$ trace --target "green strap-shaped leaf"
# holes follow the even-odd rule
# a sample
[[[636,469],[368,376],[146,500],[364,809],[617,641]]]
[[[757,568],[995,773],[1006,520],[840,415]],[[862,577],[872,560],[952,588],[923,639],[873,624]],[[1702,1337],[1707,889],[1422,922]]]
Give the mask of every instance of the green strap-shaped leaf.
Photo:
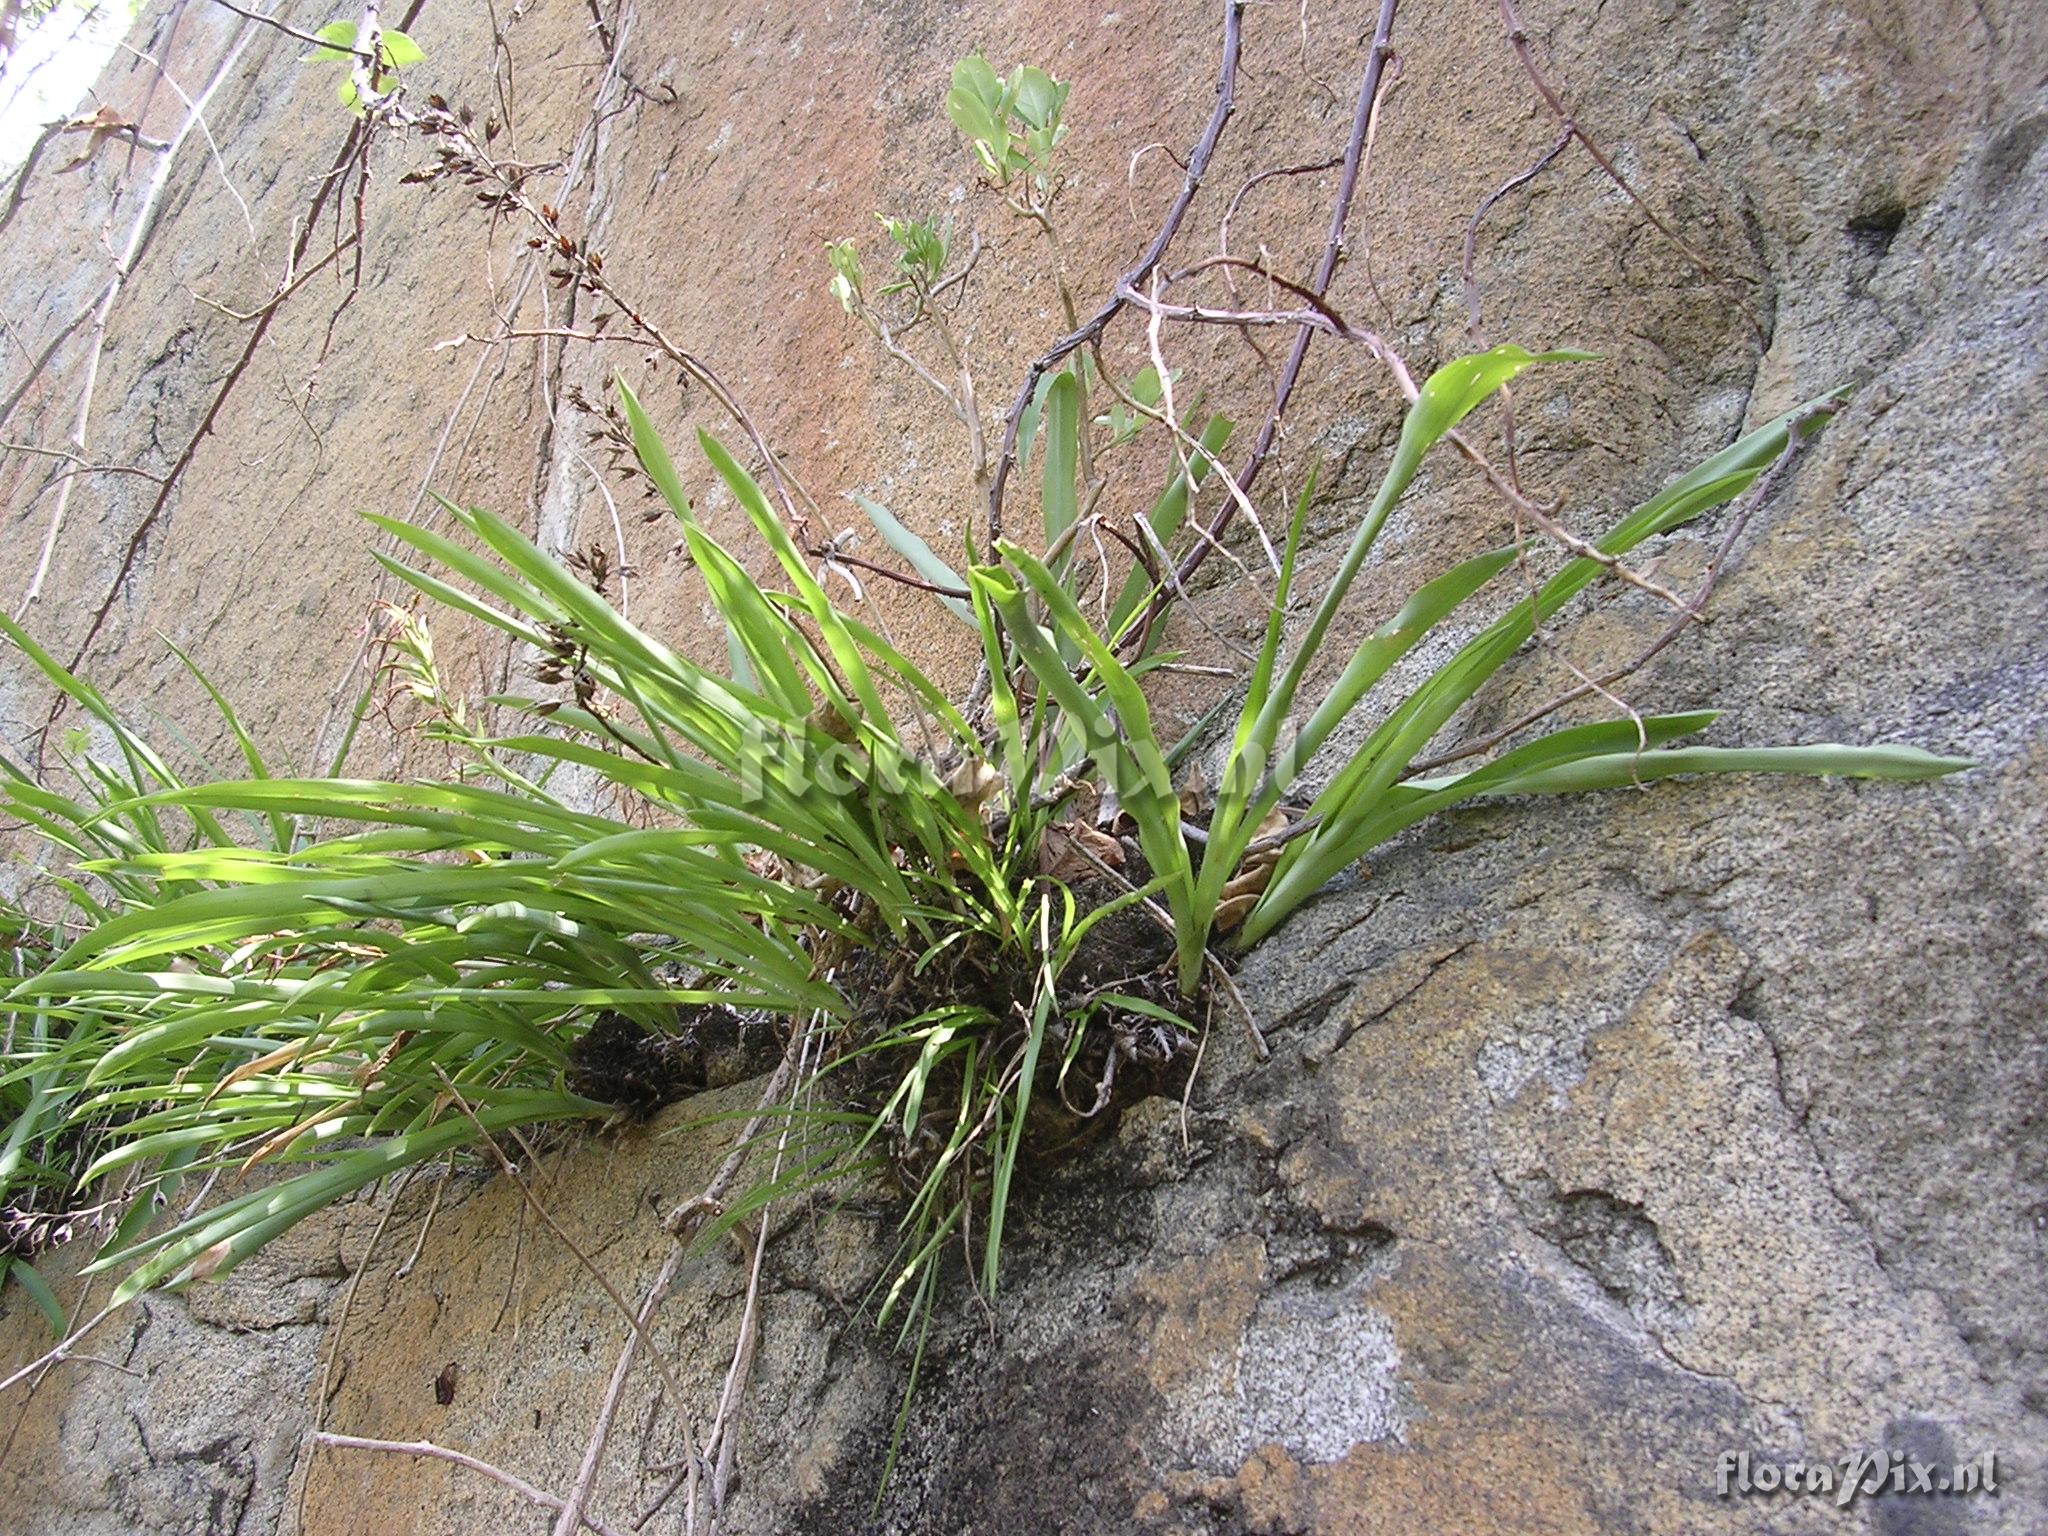
[[[1180,979],[1183,992],[1191,991],[1200,970],[1207,935],[1189,922],[1195,896],[1189,852],[1180,828],[1178,799],[1152,726],[1149,707],[1141,688],[1049,570],[1027,551],[1005,540],[998,551],[1024,577],[1046,609],[1052,631],[1068,641],[1087,662],[1115,716],[1114,723],[1074,677],[1058,651],[1030,621],[1021,593],[1001,570],[980,567],[976,572],[1011,629],[1013,642],[1043,688],[1055,696],[1072,723],[1085,729],[1087,742],[1139,829],[1140,842],[1154,874],[1162,879],[1180,938]]]
[[[1189,453],[1187,472],[1177,474],[1146,516],[1158,549],[1170,549],[1184,521],[1192,490],[1203,483],[1232,435],[1233,422],[1220,414],[1209,417],[1198,439],[1202,451]],[[1106,633],[1119,641],[1143,605],[1159,590],[1139,568],[1127,578],[1112,609]]]
[[[886,507],[862,495],[855,494],[854,499],[892,550],[909,562],[918,575],[931,584],[965,592],[967,582],[932,551],[928,543],[905,525]],[[942,594],[939,598],[946,608],[970,626],[976,622],[969,599]]]
[[[14,1258],[0,1261],[0,1279],[18,1284],[43,1314],[53,1338],[62,1339],[67,1331],[66,1313],[51,1288],[34,1266],[25,1259]]]
[[[1529,601],[1520,602],[1470,642],[1395,708],[1317,797],[1309,812],[1320,820],[1316,831],[1287,845],[1265,894],[1247,920],[1240,943],[1252,944],[1350,862],[1343,851],[1356,845],[1357,826],[1381,810],[1381,800],[1445,723],[1532,634],[1536,626],[1606,571],[1599,561],[1582,557],[1567,562]],[[1677,478],[1596,542],[1604,553],[1615,557],[1741,493],[1782,453],[1795,422],[1804,433],[1818,430],[1839,390],[1794,408]]]
[[[1265,705],[1273,729],[1259,734],[1277,734],[1277,722],[1291,710],[1303,677],[1319,651],[1337,611],[1392,510],[1411,483],[1429,449],[1494,391],[1537,363],[1584,360],[1592,355],[1568,350],[1534,354],[1511,344],[1453,361],[1431,375],[1407,413],[1392,461],[1365,517],[1316,610],[1284,676]]]
[[[1612,753],[1534,771],[1503,783],[1491,792],[1501,794],[1558,794],[1628,787],[1679,774],[1776,773],[1902,781],[1928,780],[1976,766],[1972,759],[1938,755],[1913,746],[1856,746],[1832,744],[1810,744],[1786,747],[1754,748],[1691,747],[1644,753]]]
[[[1416,590],[1395,616],[1364,641],[1288,750],[1288,762],[1275,769],[1267,787],[1276,800],[1281,782],[1290,780],[1310,762],[1330,736],[1394,664],[1452,612],[1514,561],[1515,551],[1510,547],[1488,552],[1461,563]]]
[[[1640,723],[1631,719],[1599,722],[1557,730],[1512,750],[1470,772],[1439,779],[1411,780],[1392,786],[1373,815],[1354,825],[1345,848],[1353,861],[1423,817],[1481,795],[1511,793],[1514,782],[1586,760],[1618,755],[1637,760],[1670,742],[1704,729],[1719,716],[1714,710],[1674,715],[1642,717]]]
[[[1041,431],[1043,436],[1041,502],[1046,549],[1051,552],[1079,519],[1077,480],[1080,421],[1079,386],[1071,372],[1063,371],[1055,378],[1046,398]],[[1048,555],[1048,568],[1063,582],[1074,555],[1071,539],[1056,557]]]
[[[127,1275],[116,1287],[109,1304],[119,1306],[160,1282],[190,1278],[188,1267],[218,1245],[220,1255],[208,1272],[220,1274],[298,1221],[342,1197],[392,1173],[476,1141],[478,1133],[466,1118],[452,1112],[439,1125],[414,1135],[382,1140],[317,1171],[246,1193],[127,1249],[103,1254],[87,1267],[87,1273],[104,1272],[151,1251],[154,1255]],[[476,1117],[487,1133],[559,1119],[598,1117],[608,1107],[564,1093],[531,1093],[480,1109]]]

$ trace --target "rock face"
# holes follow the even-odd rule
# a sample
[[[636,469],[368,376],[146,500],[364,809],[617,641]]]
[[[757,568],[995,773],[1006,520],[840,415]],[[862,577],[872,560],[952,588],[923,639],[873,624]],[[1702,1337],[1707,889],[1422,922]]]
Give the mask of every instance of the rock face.
[[[842,1532],[2035,1532],[2048,1524],[2045,836],[2048,252],[2048,39],[2025,4],[1566,4],[1523,18],[1580,120],[1725,286],[1715,286],[1576,150],[1492,208],[1474,243],[1488,335],[1606,353],[1521,392],[1524,473],[1595,525],[1751,424],[1846,380],[1856,393],[1740,541],[1712,620],[1627,685],[1646,708],[1729,707],[1718,741],[1901,741],[1976,757],[1977,770],[1934,786],[1731,780],[1485,809],[1421,827],[1281,929],[1240,974],[1274,1049],[1263,1064],[1219,1021],[1187,1107],[1157,1098],[1019,1193],[1001,1295],[984,1308],[956,1280],[928,1344],[886,1496],[873,1508],[910,1360],[851,1310],[887,1256],[887,1210],[786,1223],[769,1255],[722,1531]],[[594,126],[586,15],[548,6],[510,23],[519,156],[572,163],[565,206],[673,334],[725,371],[814,488],[877,493],[934,537],[959,533],[961,450],[927,397],[856,347],[820,284],[819,241],[862,230],[870,209],[941,207],[964,174],[936,100],[950,60],[975,47],[1074,79],[1073,280],[1092,296],[1141,245],[1177,174],[1140,146],[1190,144],[1208,107],[1217,29],[1207,8],[891,4],[877,8],[661,6],[620,13],[626,109]],[[472,1532],[545,1516],[447,1463],[305,1446],[329,1352],[326,1430],[464,1449],[560,1494],[572,1484],[625,1332],[599,1287],[500,1178],[338,1211],[231,1277],[117,1316],[78,1361],[1,1398],[0,1498],[16,1531]],[[427,347],[492,325],[484,267],[542,323],[516,240],[487,231],[454,191],[396,187],[407,154],[384,152],[365,211],[362,290],[328,327],[347,280],[283,306],[91,638],[95,676],[176,716],[193,698],[149,636],[179,640],[286,743],[336,739],[331,708],[374,577],[351,506],[405,510],[420,483],[519,515],[554,543],[611,535],[587,421],[552,404],[641,353]],[[191,144],[112,326],[86,457],[167,473],[251,335],[186,290],[250,308],[272,290],[292,218],[346,130],[282,37],[258,36],[212,104],[218,163]],[[1399,83],[1386,100],[1336,302],[1423,364],[1468,346],[1458,252],[1474,208],[1555,136],[1487,7],[1403,9]],[[756,1089],[739,1086],[542,1160],[541,1198],[623,1295],[638,1296],[669,1252],[658,1212],[704,1185]],[[1339,147],[1369,17],[1312,13],[1306,63],[1290,11],[1248,11],[1247,87],[1211,189]],[[0,250],[8,389],[100,280],[118,146],[65,183],[43,179]],[[1362,351],[1320,347],[1271,491],[1326,456],[1308,584],[1335,559],[1385,463],[1399,402]],[[33,622],[62,650],[82,643],[158,488],[103,475],[77,493]],[[1723,1455],[1810,1465],[1890,1449],[1942,1465],[1996,1452],[1995,1496],[1718,1494]],[[1355,622],[1377,623],[1416,580],[1499,536],[1498,503],[1445,459],[1389,537]],[[741,1330],[747,1270],[730,1244],[690,1262],[654,1327],[704,1432]],[[982,391],[1001,402],[1057,322],[1037,252],[984,208],[996,244],[963,325],[998,359]],[[670,1481],[675,1423],[644,1366],[628,1383],[592,1507],[624,1530]],[[1319,241],[1327,177],[1264,183],[1233,239],[1305,268]],[[503,112],[483,23],[427,9],[412,27],[446,96]],[[1633,655],[1666,619],[1627,592],[1573,610],[1554,649],[1592,672]],[[629,525],[635,616],[701,645],[701,615],[663,532]],[[192,6],[145,17],[150,44],[193,90],[237,35],[229,13]],[[50,465],[12,459],[0,586],[19,591],[34,563]],[[1534,651],[1455,727],[1476,735],[1513,719],[1566,675]],[[28,388],[7,437],[56,443],[71,429],[78,375],[54,367]],[[1225,341],[1186,350],[1217,395],[1254,421],[1259,380]],[[1665,540],[1661,571],[1696,578],[1726,524]],[[955,660],[959,637],[892,592],[898,631]],[[1220,633],[1249,622],[1258,595],[1219,577],[1204,600]],[[41,1321],[9,1293],[0,1362],[33,1358]],[[715,420],[655,372],[649,394],[666,421]],[[11,733],[41,718],[19,673],[0,700]],[[478,679],[504,663],[457,633],[450,649]],[[404,751],[380,736],[350,761],[387,772]],[[109,99],[139,102],[148,74],[120,69]],[[222,178],[247,197],[259,258]]]

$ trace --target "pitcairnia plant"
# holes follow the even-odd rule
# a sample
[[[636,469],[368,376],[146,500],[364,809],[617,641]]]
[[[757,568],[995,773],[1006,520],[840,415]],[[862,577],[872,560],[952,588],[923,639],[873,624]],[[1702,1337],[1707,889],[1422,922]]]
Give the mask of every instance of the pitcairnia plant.
[[[6,764],[9,806],[62,852],[66,921],[47,928],[13,920],[1,1085],[0,1193],[24,1285],[37,1231],[102,1211],[99,1269],[122,1273],[116,1299],[223,1270],[321,1205],[402,1169],[535,1124],[604,1114],[574,1073],[574,1041],[605,1014],[658,1036],[695,1008],[726,1005],[788,1020],[791,1051],[808,1063],[800,1147],[710,1229],[802,1188],[894,1172],[909,1191],[896,1261],[878,1287],[877,1312],[930,1317],[935,1256],[950,1237],[973,1241],[981,1284],[994,1288],[1007,1200],[1022,1155],[1102,1111],[1118,1062],[1173,1060],[1218,926],[1255,945],[1345,866],[1419,819],[1474,797],[1628,786],[1679,773],[1761,770],[1921,779],[1965,765],[1909,748],[1672,746],[1714,718],[1700,713],[1561,728],[1443,779],[1410,773],[1425,745],[1548,617],[1604,572],[1599,560],[1573,559],[1395,702],[1305,805],[1293,793],[1310,764],[1408,651],[1515,563],[1512,547],[1467,560],[1426,584],[1352,652],[1312,709],[1302,693],[1350,588],[1429,449],[1485,398],[1542,357],[1506,346],[1444,366],[1419,391],[1385,478],[1297,640],[1286,643],[1309,498],[1296,505],[1264,641],[1238,709],[1206,827],[1190,825],[1143,689],[1149,658],[1128,644],[1154,590],[1140,573],[1091,621],[1061,555],[1071,539],[1078,382],[1049,389],[1040,423],[1047,544],[968,552],[964,579],[899,523],[891,535],[979,634],[987,689],[972,718],[879,631],[834,603],[749,474],[711,437],[701,447],[782,576],[769,590],[694,517],[678,472],[630,390],[620,396],[642,468],[673,511],[728,638],[726,670],[703,667],[619,615],[593,586],[500,517],[443,504],[470,542],[380,517],[416,560],[387,562],[414,589],[519,641],[567,698],[498,700],[531,724],[493,737],[450,712],[441,729],[470,755],[464,774],[445,784],[275,777],[217,692],[244,773],[188,784],[95,692],[3,619],[4,633],[84,713],[114,750],[73,753],[75,795]],[[1612,557],[1739,495],[1818,414],[1806,408],[1766,425],[1671,483],[1597,542]],[[1093,779],[1129,821],[1144,870],[1081,901],[1053,845],[1107,835],[1064,821],[1070,796]],[[1097,925],[1163,903],[1169,961],[1088,958]],[[1171,539],[1206,459],[1195,456],[1151,512],[1155,533]],[[259,1164],[304,1167],[293,1178],[238,1190],[232,1176]],[[205,1194],[225,1178],[227,1198],[153,1218],[181,1188]],[[414,647],[415,685],[432,693],[431,652]]]
[[[1390,621],[1353,648],[1335,682],[1314,701],[1302,696],[1355,580],[1430,449],[1491,394],[1533,365],[1586,359],[1587,354],[1502,347],[1442,367],[1418,393],[1378,492],[1292,648],[1286,643],[1308,494],[1296,509],[1263,642],[1242,698],[1205,828],[1183,823],[1187,808],[1139,681],[1165,658],[1151,652],[1158,609],[1173,596],[1145,578],[1166,569],[1188,506],[1232,432],[1226,417],[1168,419],[1171,390],[1154,365],[1118,389],[1096,374],[1086,347],[1042,378],[1016,424],[1016,466],[1041,460],[1042,547],[1002,541],[963,577],[884,506],[856,497],[883,538],[961,619],[980,628],[993,697],[984,735],[1013,796],[1087,764],[1130,818],[1174,922],[1179,992],[1195,993],[1213,936],[1226,932],[1241,947],[1255,944],[1341,870],[1422,817],[1473,797],[1635,785],[1676,773],[1775,771],[1917,779],[1962,766],[1912,749],[1825,746],[1748,750],[1672,745],[1712,723],[1711,711],[1558,729],[1461,775],[1418,779],[1410,767],[1462,706],[1553,615],[1603,573],[1601,559],[1577,557],[1494,620],[1422,684],[1388,707],[1376,695],[1393,666],[1434,628],[1487,598],[1495,577],[1528,568],[1514,545],[1471,558],[1418,589]],[[854,241],[830,245],[831,292],[890,353],[928,381],[968,425],[978,491],[987,471],[967,362],[937,296],[967,278],[972,262],[948,274],[953,226],[882,217],[896,248],[892,280],[870,296]],[[1027,66],[1004,81],[978,54],[959,63],[945,105],[989,188],[1045,232],[1058,253],[1056,154],[1067,87]],[[1140,561],[1114,601],[1084,602],[1074,546],[1099,486],[1091,424],[1108,427],[1105,450],[1126,445],[1152,420],[1174,434],[1179,475],[1146,517],[1132,521]],[[1610,530],[1595,546],[1607,561],[1739,495],[1780,458],[1792,433],[1818,431],[1837,396],[1798,407],[1691,471]],[[1381,722],[1303,806],[1294,792],[1345,723],[1370,708]],[[918,326],[931,328],[960,383],[950,387],[905,348]],[[1090,391],[1107,387],[1115,400],[1106,416],[1092,417]]]
[[[1705,711],[1566,727],[1526,742],[1469,771],[1438,778],[1413,777],[1410,766],[1465,702],[1562,606],[1605,572],[1600,559],[1576,557],[1463,644],[1448,661],[1397,701],[1305,807],[1288,806],[1289,795],[1339,727],[1361,708],[1398,660],[1517,562],[1513,545],[1462,562],[1414,591],[1395,615],[1354,647],[1341,672],[1296,728],[1304,680],[1329,638],[1339,608],[1428,451],[1487,397],[1532,365],[1583,358],[1570,352],[1535,354],[1511,344],[1451,362],[1429,377],[1407,414],[1390,466],[1298,641],[1282,655],[1310,488],[1296,505],[1267,628],[1235,722],[1208,825],[1193,839],[1141,686],[1118,650],[1135,609],[1122,609],[1107,633],[1092,625],[1059,572],[1020,545],[999,543],[1001,563],[973,569],[975,592],[1005,621],[1022,664],[1074,723],[1131,819],[1175,923],[1178,987],[1194,992],[1212,932],[1229,902],[1240,948],[1258,943],[1345,867],[1420,819],[1475,797],[1619,788],[1683,773],[1777,772],[1897,779],[1929,779],[1969,765],[1914,748],[1823,745],[1749,749],[1670,745],[1707,727],[1717,714]],[[1740,495],[1785,452],[1789,432],[1819,430],[1837,396],[1796,407],[1679,477],[1594,543],[1603,556],[1616,557]]]
[[[54,930],[17,923],[0,1088],[9,1117],[0,1165],[7,1252],[22,1265],[62,1230],[96,1230],[108,1240],[92,1267],[122,1274],[114,1299],[223,1271],[309,1212],[388,1174],[542,1122],[607,1115],[577,1073],[573,1046],[595,1018],[618,1015],[657,1038],[701,1007],[744,1009],[826,1034],[809,1057],[862,1111],[811,1114],[796,1162],[728,1208],[711,1235],[794,1188],[891,1169],[912,1188],[900,1266],[879,1307],[930,1297],[929,1261],[946,1234],[974,1229],[993,1288],[1008,1188],[1045,1084],[1092,1086],[1105,1061],[1181,1051],[1183,1022],[1146,991],[1152,979],[1092,973],[1070,993],[1068,969],[1095,925],[1141,897],[1132,891],[1083,905],[1039,864],[1050,805],[1000,793],[976,732],[943,692],[877,632],[832,604],[749,474],[711,437],[702,450],[780,566],[784,590],[767,591],[695,519],[675,467],[630,390],[620,391],[642,468],[673,509],[729,640],[725,671],[702,667],[623,618],[577,573],[491,513],[442,504],[473,545],[414,524],[376,517],[418,560],[385,562],[423,595],[513,636],[568,697],[502,700],[532,728],[486,738],[460,711],[444,710],[438,732],[469,755],[451,783],[274,777],[224,698],[214,692],[246,772],[189,784],[95,691],[3,618],[6,637],[89,718],[112,751],[71,751],[72,795],[7,762],[6,800],[69,864],[53,878],[69,910]],[[259,1165],[308,1168],[150,1227],[181,1185],[203,1195]],[[417,628],[402,643],[404,687],[425,698],[439,689],[430,643]]]
[[[564,1087],[565,1021],[599,1006],[662,1025],[678,1006],[715,995],[780,1009],[815,1007],[828,998],[805,957],[761,918],[816,908],[805,894],[734,868],[718,851],[674,845],[620,859],[604,844],[625,829],[536,789],[272,778],[230,714],[247,754],[248,777],[189,786],[94,692],[7,622],[6,634],[112,738],[120,766],[75,754],[82,798],[49,790],[9,763],[8,802],[70,858],[68,940],[50,934],[6,998],[6,1091],[23,1099],[0,1156],[0,1202],[14,1215],[18,1256],[43,1247],[34,1230],[96,1211],[109,1240],[97,1267],[128,1270],[114,1297],[227,1267],[306,1214],[388,1173],[467,1145],[479,1135],[608,1111]],[[313,1172],[237,1195],[151,1236],[144,1227],[181,1184],[268,1163],[312,1162]],[[321,820],[342,824],[342,836],[317,837]]]

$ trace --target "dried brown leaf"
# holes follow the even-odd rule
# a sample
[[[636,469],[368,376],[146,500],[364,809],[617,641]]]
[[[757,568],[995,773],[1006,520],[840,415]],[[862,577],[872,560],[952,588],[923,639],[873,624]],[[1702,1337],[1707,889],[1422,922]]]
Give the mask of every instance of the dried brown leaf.
[[[1215,931],[1228,934],[1239,926],[1268,886],[1282,850],[1275,845],[1248,856],[1236,875],[1221,890],[1214,920]],[[1252,840],[1255,843],[1285,831],[1288,823],[1284,812],[1276,808],[1261,821]]]
[[[230,1245],[227,1240],[222,1240],[203,1251],[192,1263],[191,1272],[194,1279],[204,1279],[213,1275],[229,1257]]]
[[[969,812],[978,812],[1001,786],[1001,776],[986,760],[976,758],[965,761],[949,775],[946,785],[947,791]]]
[[[1048,825],[1039,852],[1039,873],[1065,884],[1088,880],[1100,874],[1100,865],[1118,870],[1125,862],[1123,849],[1118,839],[1083,822]]]
[[[76,157],[60,168],[59,175],[78,169],[89,163],[107,141],[120,136],[137,132],[138,125],[124,117],[110,106],[102,106],[93,113],[67,122],[62,130],[67,133],[85,132],[89,135],[85,149]]]

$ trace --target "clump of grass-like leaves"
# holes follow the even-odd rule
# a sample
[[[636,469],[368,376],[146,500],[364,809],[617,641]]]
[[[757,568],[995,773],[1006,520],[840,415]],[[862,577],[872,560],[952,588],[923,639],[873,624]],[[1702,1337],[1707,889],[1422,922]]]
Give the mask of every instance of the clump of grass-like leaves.
[[[1404,695],[1305,805],[1292,795],[1308,765],[1404,655],[1515,561],[1499,549],[1436,576],[1359,644],[1313,707],[1301,694],[1351,585],[1427,453],[1463,416],[1540,357],[1506,346],[1439,369],[1411,409],[1386,476],[1298,640],[1285,643],[1308,497],[1294,511],[1279,588],[1204,826],[1191,824],[1143,690],[1150,657],[1122,645],[1154,592],[1137,576],[1099,629],[1069,585],[1078,386],[1052,385],[1039,424],[1047,543],[967,553],[965,578],[885,512],[875,521],[979,636],[988,686],[971,716],[880,633],[831,601],[757,484],[714,438],[701,447],[781,573],[764,587],[695,518],[676,469],[630,390],[620,394],[642,469],[673,512],[730,643],[724,671],[704,667],[621,616],[585,578],[494,514],[443,504],[465,540],[380,516],[409,554],[389,567],[429,600],[508,634],[566,697],[493,701],[525,724],[495,736],[446,709],[439,729],[467,758],[450,783],[274,777],[223,699],[243,776],[187,783],[92,689],[3,620],[5,635],[96,725],[103,749],[70,754],[71,793],[7,764],[6,800],[55,850],[59,920],[0,919],[12,966],[0,1076],[0,1193],[11,1265],[36,1290],[28,1259],[67,1223],[105,1238],[92,1268],[121,1274],[116,1299],[223,1270],[321,1206],[400,1170],[527,1126],[603,1116],[610,1107],[571,1089],[573,1043],[603,1016],[660,1036],[692,1009],[719,1007],[773,1020],[803,1073],[785,1122],[801,1131],[780,1172],[727,1207],[714,1232],[770,1199],[837,1181],[895,1175],[907,1190],[896,1258],[873,1298],[879,1316],[930,1317],[940,1251],[968,1240],[980,1285],[992,1290],[1019,1160],[1105,1112],[1116,1079],[1181,1057],[1219,929],[1256,945],[1345,866],[1419,819],[1476,797],[1626,786],[1681,773],[1778,771],[1920,779],[1964,766],[1911,748],[1671,746],[1714,718],[1703,713],[1561,728],[1448,778],[1415,777],[1410,766],[1466,700],[1604,566],[1574,559]],[[1737,496],[1819,417],[1804,409],[1764,426],[1673,482],[1596,542],[1611,557]],[[411,688],[431,698],[440,687],[423,627],[404,650]],[[1153,508],[1154,532],[1173,537],[1199,459]],[[226,1198],[152,1218],[194,1184]],[[291,1177],[240,1189],[235,1176],[263,1164]],[[1167,931],[1156,946],[1128,940],[1155,917]]]
[[[1061,977],[1093,925],[1135,898],[1081,905],[1037,866],[1050,809],[1023,795],[997,814],[978,736],[940,690],[880,636],[831,605],[752,480],[711,438],[702,447],[780,562],[787,590],[768,593],[694,519],[671,462],[630,392],[621,392],[644,468],[672,506],[732,643],[726,672],[706,670],[621,617],[573,571],[489,512],[444,508],[485,553],[425,528],[378,518],[422,562],[391,567],[428,597],[509,633],[570,689],[563,700],[508,700],[532,729],[484,739],[453,715],[440,728],[470,753],[465,772],[446,784],[274,777],[229,711],[246,776],[188,784],[100,696],[9,623],[6,636],[112,740],[119,767],[81,750],[68,761],[83,790],[68,797],[10,763],[7,798],[62,856],[63,935],[16,943],[2,1090],[10,1096],[0,1201],[24,1220],[15,1255],[33,1256],[25,1219],[105,1205],[118,1213],[93,1268],[121,1273],[116,1299],[223,1270],[311,1211],[387,1175],[524,1125],[605,1115],[610,1107],[570,1091],[572,1043],[596,1017],[619,1014],[653,1035],[675,1028],[679,1009],[714,1004],[839,1031],[818,1061],[833,1085],[860,1079],[863,1115],[819,1114],[795,1176],[734,1205],[727,1222],[772,1191],[892,1167],[915,1170],[904,1275],[920,1275],[940,1239],[978,1206],[993,1287],[1004,1203],[1044,1064],[1079,1060],[1094,1027],[1157,1036],[1179,1020],[1096,976],[1086,996],[1066,997]],[[147,1219],[184,1183],[232,1176],[262,1164],[306,1169],[150,1230]],[[859,1011],[835,977],[848,969],[901,990],[903,1009]],[[433,693],[432,649],[414,629],[408,686]],[[636,811],[626,818],[589,810],[593,777]],[[551,787],[566,768],[587,786],[577,805]],[[909,713],[937,737],[909,746],[897,721]],[[935,1002],[927,974],[950,977],[954,991]]]
[[[1775,772],[1899,779],[1928,779],[1969,765],[1910,747],[1809,746],[1751,749],[1668,745],[1711,725],[1716,712],[1644,717],[1554,730],[1458,775],[1421,779],[1409,767],[1459,710],[1558,610],[1607,570],[1599,559],[1576,557],[1459,648],[1450,659],[1398,701],[1306,805],[1289,805],[1290,794],[1312,761],[1402,657],[1517,562],[1513,545],[1466,560],[1417,589],[1393,617],[1354,647],[1335,683],[1308,709],[1303,683],[1331,635],[1339,607],[1428,451],[1486,398],[1532,365],[1584,358],[1575,352],[1533,355],[1511,344],[1451,362],[1431,376],[1408,412],[1389,468],[1291,654],[1283,655],[1283,636],[1310,493],[1295,508],[1269,624],[1238,713],[1209,821],[1199,844],[1187,837],[1141,689],[1109,637],[1096,633],[1055,573],[1023,547],[999,545],[1005,566],[976,569],[976,585],[1012,624],[1023,663],[1101,748],[1097,761],[1133,818],[1176,923],[1179,986],[1193,989],[1210,933],[1229,902],[1240,948],[1257,944],[1338,873],[1411,824],[1476,797],[1622,788],[1678,774]],[[1834,396],[1796,407],[1679,477],[1593,543],[1610,560],[1735,498],[1784,455],[1790,433],[1820,429]],[[1085,655],[1088,669],[1079,676],[1025,615],[1033,595],[1045,606],[1051,636]]]

